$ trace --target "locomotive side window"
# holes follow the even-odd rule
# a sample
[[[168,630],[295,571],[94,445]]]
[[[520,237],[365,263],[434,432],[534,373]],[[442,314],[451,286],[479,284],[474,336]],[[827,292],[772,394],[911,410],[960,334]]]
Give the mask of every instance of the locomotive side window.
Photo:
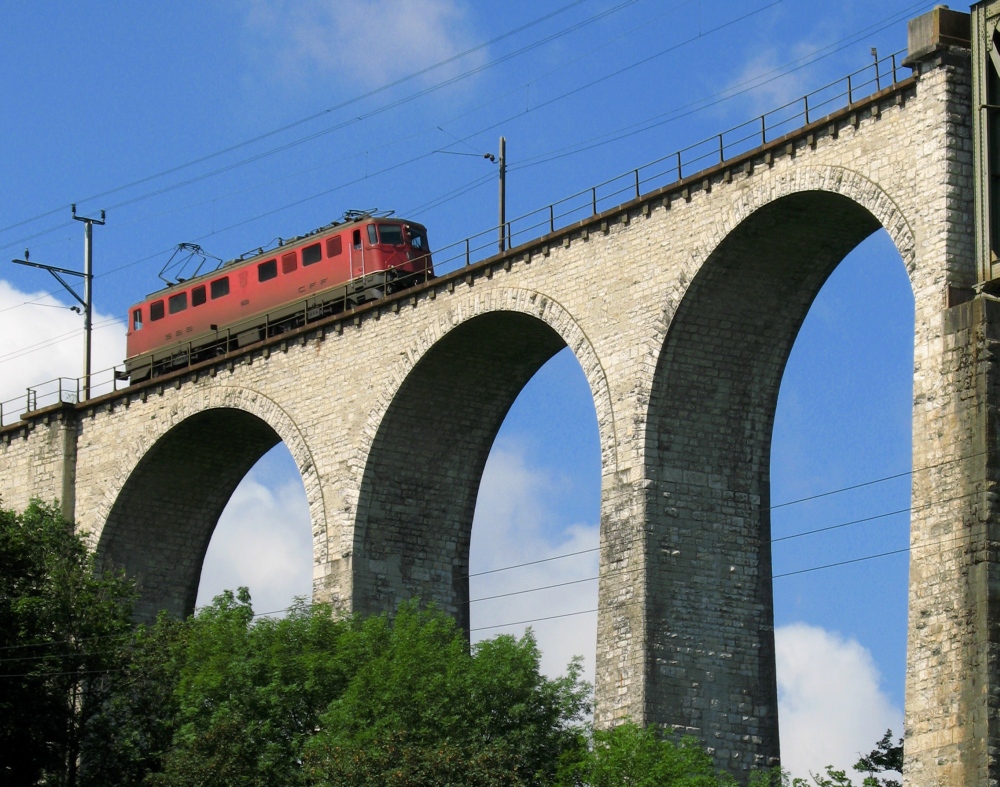
[[[262,282],[270,280],[277,276],[277,260],[275,259],[274,259],[258,264],[258,281]]]
[[[169,313],[174,314],[186,310],[188,304],[187,293],[183,292],[169,297],[168,304]]]
[[[199,306],[205,303],[207,299],[205,285],[195,287],[191,292],[191,302],[193,307]]]
[[[375,225],[371,224],[367,227],[368,236],[370,244],[376,244],[378,241],[377,236],[376,229]]]
[[[327,239],[326,246],[326,253],[328,258],[340,255],[342,252],[342,240],[341,236],[336,236]]]
[[[294,272],[297,268],[297,258],[295,252],[290,252],[282,255],[281,260],[282,274],[288,274]],[[303,251],[303,265],[308,264],[305,260],[305,254]]]
[[[320,262],[322,258],[321,243],[317,243],[307,247],[302,250],[302,262],[303,266],[311,265]]]
[[[164,302],[162,300],[150,303],[150,321],[156,321],[161,319],[165,316]]]
[[[213,281],[210,285],[211,295],[213,300],[229,294],[229,281],[228,276]]]
[[[353,230],[353,237],[352,239],[353,247],[356,251],[362,249],[361,232],[359,229]]]
[[[414,249],[423,251],[427,249],[428,247],[426,236],[423,231],[413,226],[408,226],[407,229],[411,245]]]
[[[143,322],[142,319],[142,312],[141,308],[133,310],[132,318],[133,316],[133,330],[138,331],[142,329]]]
[[[378,227],[380,242],[384,244],[399,245],[403,244],[403,237],[401,225],[393,224],[385,224]]]

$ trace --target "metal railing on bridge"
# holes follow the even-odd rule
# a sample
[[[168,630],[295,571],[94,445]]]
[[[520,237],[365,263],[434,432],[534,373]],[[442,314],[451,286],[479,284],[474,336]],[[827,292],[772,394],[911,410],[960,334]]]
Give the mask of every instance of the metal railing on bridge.
[[[865,67],[766,113],[698,142],[654,160],[540,208],[507,221],[504,228],[507,249],[518,246],[651,192],[675,183],[755,149],[838,110],[844,109],[900,81],[901,61],[905,49],[870,63]],[[496,253],[500,227],[495,226],[434,251],[435,270],[443,273],[484,260]]]
[[[845,109],[900,81],[902,49],[784,105],[694,144],[661,157],[581,191],[505,222],[504,232],[507,249],[518,246],[656,190],[665,187],[751,151],[838,110]],[[61,377],[26,389],[26,393],[0,404],[0,427],[16,422],[22,414],[58,404],[80,402],[83,389],[82,378]],[[500,226],[493,227],[433,251],[435,273],[447,274],[496,255]],[[123,388],[123,365],[91,374],[91,399]],[[283,316],[269,323],[269,315],[253,318],[257,324],[263,319],[264,337],[269,336],[268,324],[281,328],[289,310],[302,315],[305,323],[310,322],[311,300],[283,307]],[[187,359],[184,363],[171,365],[170,371],[190,364],[195,356],[194,348],[181,346],[174,353]],[[244,326],[238,325],[225,330],[226,347]]]
[[[10,425],[20,420],[21,414],[31,412],[59,404],[74,404],[82,401],[83,378],[58,377],[27,388],[24,393],[0,403],[0,426]],[[118,390],[128,385],[121,377],[125,366],[118,366],[103,370],[91,374],[91,399]]]

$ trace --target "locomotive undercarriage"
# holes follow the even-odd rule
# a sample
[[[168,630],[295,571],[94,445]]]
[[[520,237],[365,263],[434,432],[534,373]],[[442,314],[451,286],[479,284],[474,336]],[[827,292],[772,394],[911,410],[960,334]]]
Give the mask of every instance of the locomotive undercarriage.
[[[273,337],[425,282],[433,278],[431,273],[400,274],[390,269],[354,279],[346,285],[326,291],[318,295],[227,328],[193,338],[185,344],[131,359],[126,362],[126,373],[131,384],[160,376],[197,363],[220,357]]]

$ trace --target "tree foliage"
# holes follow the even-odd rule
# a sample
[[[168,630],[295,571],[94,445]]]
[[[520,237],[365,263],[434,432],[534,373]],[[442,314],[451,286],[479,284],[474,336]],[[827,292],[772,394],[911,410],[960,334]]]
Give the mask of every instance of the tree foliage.
[[[716,771],[709,754],[695,740],[627,722],[608,730],[592,730],[584,721],[590,710],[590,686],[582,681],[580,660],[572,661],[564,677],[551,681],[540,673],[540,652],[530,631],[519,639],[506,635],[470,646],[450,616],[414,602],[402,605],[394,616],[338,618],[329,606],[297,603],[283,619],[255,617],[247,589],[225,593],[184,622],[163,614],[153,626],[131,626],[134,587],[120,575],[98,574],[84,542],[54,506],[35,501],[22,514],[0,509],[0,783],[84,787],[113,784],[123,787],[450,787],[654,787],[731,787],[734,779]],[[854,768],[866,775],[863,787],[899,787],[881,774],[901,768],[902,750],[888,733]],[[848,775],[830,767],[811,781],[820,787],[852,787]],[[806,785],[780,772],[753,774],[751,785]]]
[[[299,604],[283,619],[255,619],[246,589],[224,594],[184,623],[165,618],[137,634],[127,678],[105,705],[101,723],[106,733],[89,754],[86,775],[114,774],[114,783],[129,785],[311,785],[424,784],[549,785],[563,751],[583,745],[580,721],[588,709],[589,687],[580,680],[577,662],[563,679],[549,680],[539,672],[540,654],[532,637],[500,637],[470,649],[450,616],[406,604],[392,617],[335,619],[328,606]]]
[[[730,776],[718,772],[710,756],[694,738],[686,737],[675,739],[653,726],[643,727],[629,721],[610,729],[593,731],[591,750],[576,762],[566,765],[560,776],[560,787],[703,787],[735,787],[736,783]]]
[[[861,756],[853,766],[855,772],[867,774],[861,782],[861,787],[902,787],[898,780],[883,775],[894,772],[901,773],[903,765],[903,739],[899,738],[895,746],[892,742],[892,731],[888,730],[869,754]],[[756,785],[751,782],[752,787],[831,787],[854,787],[854,783],[847,771],[837,769],[828,764],[822,773],[811,773],[809,780],[799,777],[793,778],[784,771],[776,770],[769,774],[761,774]]]
[[[0,508],[0,734],[0,781],[10,784],[77,784],[80,751],[93,731],[96,712],[112,691],[126,659],[126,643],[131,634],[132,586],[119,575],[95,576],[93,559],[70,523],[64,520],[57,507],[34,500],[22,514]]]

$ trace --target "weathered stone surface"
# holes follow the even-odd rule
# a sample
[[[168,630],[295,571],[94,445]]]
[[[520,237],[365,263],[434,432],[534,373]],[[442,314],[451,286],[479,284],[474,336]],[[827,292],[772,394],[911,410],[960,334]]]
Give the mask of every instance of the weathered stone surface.
[[[287,445],[304,480],[314,535],[314,595],[348,610],[382,611],[413,595],[435,600],[468,625],[468,545],[481,471],[502,419],[526,381],[552,354],[569,345],[581,364],[594,398],[603,456],[596,721],[604,726],[626,716],[692,731],[711,747],[719,765],[741,775],[778,758],[770,549],[769,453],[774,410],[784,365],[801,322],[827,276],[851,249],[881,226],[888,231],[908,272],[916,302],[914,393],[914,479],[906,721],[907,783],[917,785],[996,783],[998,735],[996,437],[995,305],[982,299],[948,309],[947,292],[975,284],[971,218],[971,140],[967,52],[945,50],[920,63],[920,75],[740,159],[409,293],[241,353],[77,406],[33,414],[0,432],[0,492],[6,505],[22,507],[31,495],[62,499],[107,565],[123,565],[142,582],[144,617],[161,608],[190,612],[206,546],[221,509],[245,471],[279,439]]]

